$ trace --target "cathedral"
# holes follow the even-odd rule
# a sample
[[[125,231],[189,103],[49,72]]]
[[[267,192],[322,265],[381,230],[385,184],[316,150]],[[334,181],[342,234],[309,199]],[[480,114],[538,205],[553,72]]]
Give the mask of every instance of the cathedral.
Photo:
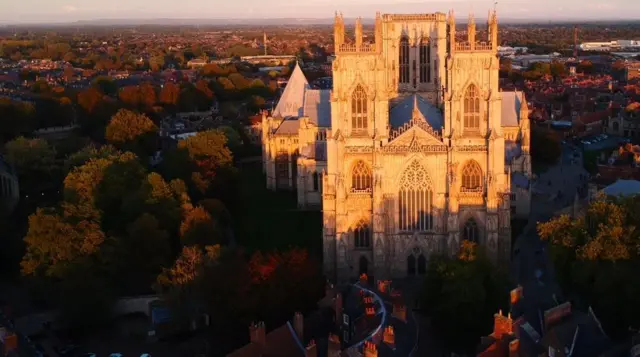
[[[465,40],[457,37],[453,12],[426,14],[376,14],[373,40],[365,41],[361,21],[356,21],[354,39],[346,39],[343,15],[336,14],[334,27],[335,59],[332,64],[333,89],[312,89],[299,66],[295,67],[278,103],[273,112],[263,114],[262,129],[263,165],[269,190],[296,190],[299,207],[307,209],[321,209],[323,217],[323,267],[328,277],[341,284],[364,273],[379,279],[397,279],[425,274],[428,261],[433,254],[456,255],[463,240],[476,242],[496,264],[508,263],[511,253],[511,218],[529,215],[531,178],[530,133],[527,102],[521,92],[499,91],[498,25],[495,11],[489,14],[486,39],[476,39],[476,24],[470,16]]]

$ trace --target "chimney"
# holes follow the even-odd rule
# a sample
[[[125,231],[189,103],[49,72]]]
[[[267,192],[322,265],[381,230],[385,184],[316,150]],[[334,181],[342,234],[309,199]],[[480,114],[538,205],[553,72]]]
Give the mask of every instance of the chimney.
[[[339,326],[342,324],[343,304],[342,295],[339,293],[337,293],[335,299],[335,304],[334,308],[336,316],[335,321],[336,325]]]
[[[327,356],[334,356],[338,355],[341,351],[342,350],[340,338],[336,335],[330,333],[328,339],[328,352]]]
[[[506,317],[504,317],[501,310],[496,314],[494,316],[494,330],[493,335],[496,339],[500,339],[504,335],[511,335],[513,332],[513,322],[510,313]]]
[[[304,324],[304,319],[303,315],[299,312],[294,313],[294,322],[293,320],[294,329],[298,338],[303,341],[304,335],[304,328],[303,330]]]
[[[571,302],[566,302],[562,304],[548,310],[544,312],[544,327],[546,331],[551,327],[557,322],[567,316],[571,314]]]
[[[515,339],[509,343],[509,357],[519,357],[519,339]]]
[[[262,348],[266,348],[266,335],[265,326],[264,322],[260,321],[261,322],[253,323],[249,326],[250,336],[250,341],[261,346]]]
[[[378,353],[376,345],[371,342],[367,341],[364,344],[363,353],[363,357],[377,357]]]
[[[511,306],[513,306],[524,297],[523,294],[523,287],[519,285],[516,288],[511,290],[510,294]]]
[[[394,349],[395,345],[395,335],[394,330],[392,326],[387,326],[384,330],[384,336],[383,341],[393,349]]]
[[[317,357],[317,347],[315,341],[316,340],[311,340],[308,345],[305,349],[305,357]]]

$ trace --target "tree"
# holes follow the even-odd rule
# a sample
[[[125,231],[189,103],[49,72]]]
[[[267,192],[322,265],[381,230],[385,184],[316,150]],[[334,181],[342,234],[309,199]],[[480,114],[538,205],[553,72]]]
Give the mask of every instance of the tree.
[[[474,243],[464,241],[459,257],[455,259],[444,257],[436,257],[431,259],[428,266],[423,288],[421,303],[434,326],[438,326],[438,334],[446,347],[453,351],[460,352],[472,352],[477,345],[479,337],[491,330],[494,315],[498,310],[507,306],[508,290],[506,275],[494,267],[485,257],[484,252],[476,252],[477,248]]]
[[[54,180],[56,173],[55,158],[56,154],[54,149],[43,139],[27,139],[22,136],[5,144],[4,151],[7,162],[15,168],[17,172],[21,190],[28,193],[38,193],[47,186],[55,183]]]
[[[86,146],[80,150],[70,155],[65,161],[64,169],[65,173],[69,172],[74,168],[83,165],[91,159],[96,159],[100,158],[109,159],[113,159],[119,157],[123,153],[111,145],[103,145],[98,147],[93,143]]]
[[[220,244],[223,237],[223,232],[220,231],[220,228],[212,218],[205,208],[198,206],[187,212],[180,227],[180,236],[181,234],[183,244],[191,246],[197,245],[202,247],[215,244]]]
[[[171,82],[165,82],[161,90],[160,95],[160,102],[166,106],[174,107],[178,105],[179,101],[180,93],[180,89],[175,83]]]
[[[640,245],[640,233],[636,228],[639,218],[640,199],[636,197],[622,199],[608,198],[600,196],[588,206],[583,216],[572,218],[565,215],[557,217],[548,222],[538,224],[538,232],[541,238],[550,243],[550,253],[559,283],[580,308],[586,309],[592,307],[608,334],[615,338],[628,336],[628,326],[638,326],[640,322],[640,310],[636,302],[640,289],[640,278],[636,273],[640,267],[639,249]]]
[[[179,143],[178,147],[187,151],[190,157],[200,170],[203,175],[208,178],[213,178],[217,168],[224,167],[231,165],[233,157],[231,152],[227,146],[227,138],[223,133],[217,130],[209,130],[207,131],[199,132],[195,135],[187,138]]]
[[[118,90],[117,84],[113,80],[111,77],[105,76],[101,76],[94,79],[93,84],[94,87],[106,95],[116,95]]]
[[[61,215],[54,211],[40,208],[29,217],[28,230],[24,239],[26,246],[26,252],[21,264],[23,274],[44,277],[64,278],[75,265],[83,259],[97,252],[105,237],[96,221],[82,220],[78,221],[67,213]]]
[[[105,139],[117,147],[134,151],[144,157],[155,149],[155,135],[157,131],[157,127],[146,115],[133,112],[125,109],[121,109],[113,116],[106,129]]]

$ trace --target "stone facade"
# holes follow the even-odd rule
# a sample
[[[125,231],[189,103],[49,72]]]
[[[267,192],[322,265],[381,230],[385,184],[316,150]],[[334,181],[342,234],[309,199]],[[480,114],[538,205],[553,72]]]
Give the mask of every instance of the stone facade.
[[[472,240],[483,246],[495,263],[508,263],[511,250],[511,214],[529,215],[531,164],[529,149],[530,134],[527,103],[522,93],[498,91],[499,60],[497,56],[497,20],[495,12],[489,18],[489,38],[485,42],[475,41],[475,22],[470,17],[467,42],[456,42],[453,12],[415,15],[376,15],[374,42],[363,43],[361,21],[356,22],[355,40],[348,43],[345,39],[345,26],[341,15],[337,14],[334,28],[336,56],[333,62],[333,91],[311,90],[300,68],[296,68],[274,112],[263,118],[263,164],[269,188],[297,189],[300,207],[322,205],[323,221],[324,270],[329,277],[341,282],[356,278],[364,272],[378,279],[397,278],[424,274],[429,256],[436,254],[456,254],[463,239]]]

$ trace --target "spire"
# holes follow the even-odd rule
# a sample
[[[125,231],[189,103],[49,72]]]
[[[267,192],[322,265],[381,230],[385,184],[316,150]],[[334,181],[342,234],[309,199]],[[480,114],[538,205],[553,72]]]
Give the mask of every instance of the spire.
[[[263,39],[264,53],[265,57],[267,54],[267,35],[265,30],[263,33]]]
[[[361,46],[362,46],[363,36],[362,21],[360,17],[359,16],[356,20],[355,29],[355,42],[356,50],[360,50]]]
[[[489,32],[491,37],[490,40],[492,46],[492,50],[497,51],[498,43],[498,29],[497,12],[495,8],[491,16],[490,27]]]
[[[376,52],[381,53],[382,51],[382,21],[381,14],[378,10],[378,12],[376,12],[375,25],[375,40]]]
[[[336,11],[335,15],[334,24],[334,42],[335,52],[338,52],[340,46],[344,43],[344,39],[345,33],[344,24],[342,14]]]
[[[470,13],[469,15],[468,28],[467,33],[468,31],[468,41],[471,48],[473,50],[475,46],[476,39],[475,34],[476,36],[476,26],[474,17],[473,13]]]
[[[448,20],[449,32],[449,51],[450,53],[454,52],[455,48],[455,36],[456,32],[455,27],[454,11],[450,9],[449,14]]]

